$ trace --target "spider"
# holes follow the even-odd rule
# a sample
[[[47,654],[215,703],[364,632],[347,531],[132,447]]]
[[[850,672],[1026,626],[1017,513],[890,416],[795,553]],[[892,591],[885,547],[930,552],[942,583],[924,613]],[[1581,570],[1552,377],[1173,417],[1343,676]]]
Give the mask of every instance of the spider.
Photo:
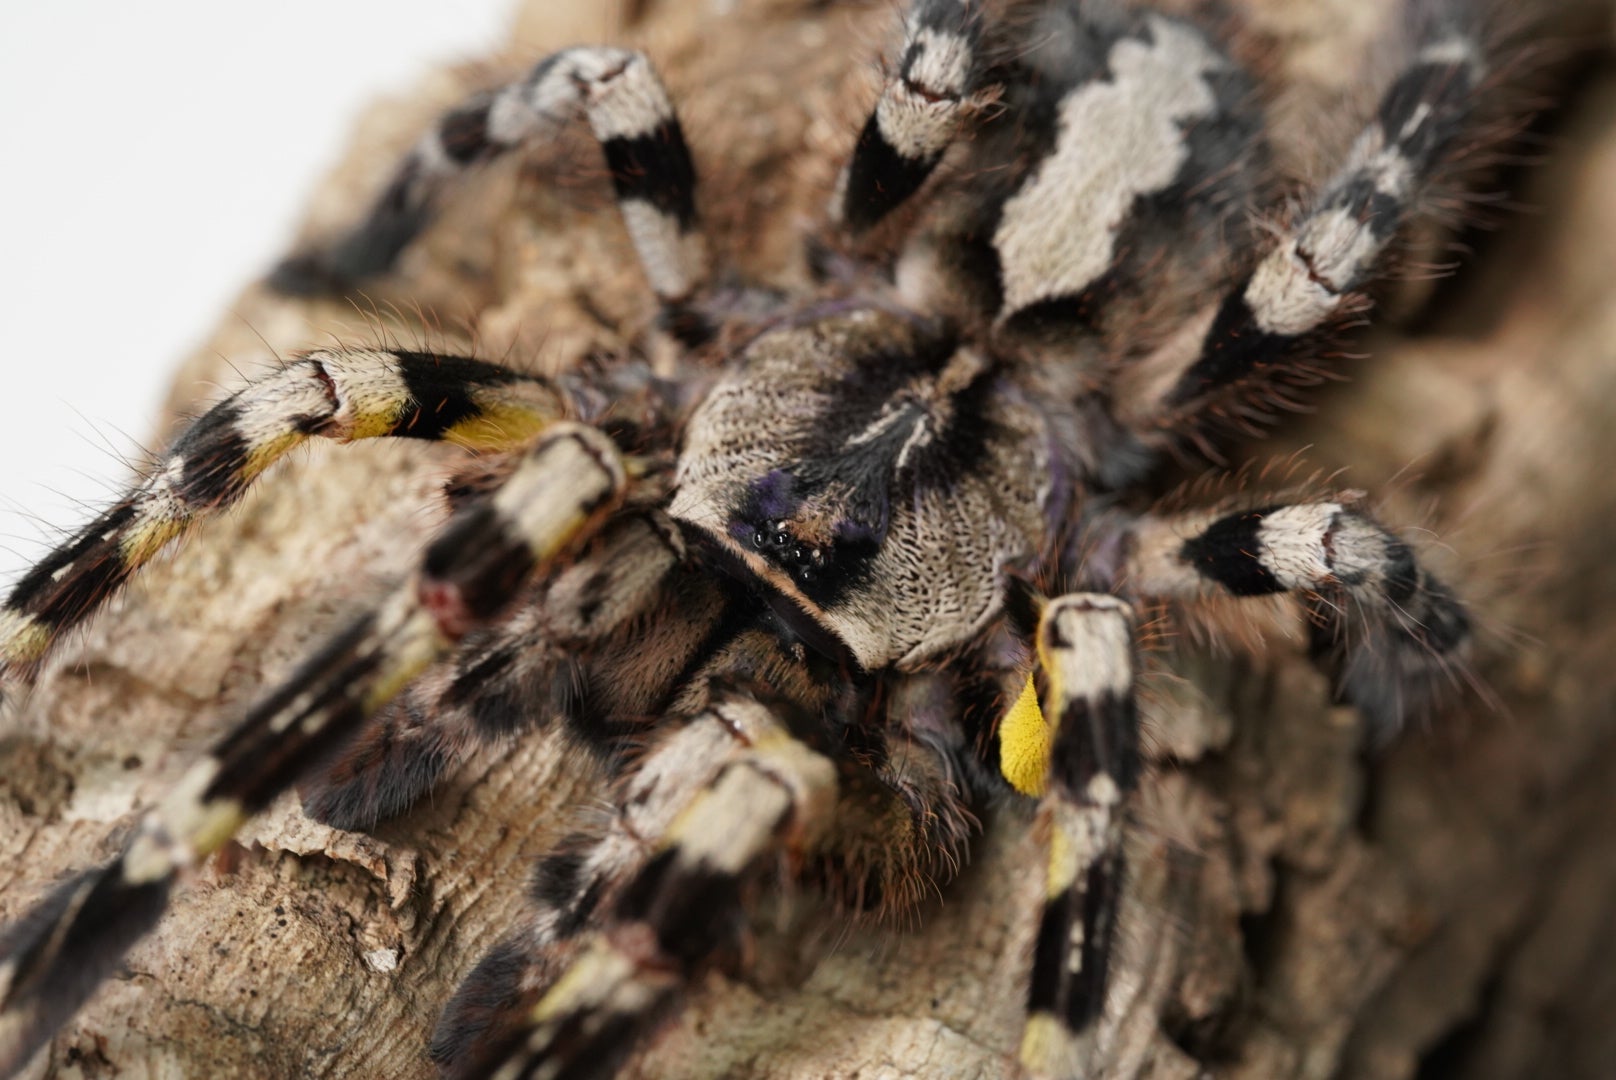
[[[1126,802],[1139,783],[1138,638],[1154,604],[1303,597],[1315,653],[1342,695],[1384,730],[1423,710],[1471,638],[1463,606],[1356,498],[1241,498],[1187,511],[1159,507],[1149,480],[1161,457],[1207,446],[1217,420],[1255,421],[1328,364],[1319,342],[1361,312],[1388,250],[1456,149],[1487,67],[1481,30],[1461,6],[1412,4],[1406,55],[1335,171],[1271,234],[1248,215],[1275,197],[1258,89],[1227,29],[1142,6],[916,0],[903,13],[897,59],[856,139],[824,221],[805,238],[812,286],[792,289],[714,272],[705,247],[696,174],[673,103],[643,52],[572,47],[447,113],[402,161],[370,213],[341,238],[283,262],[269,284],[286,295],[350,293],[391,272],[470,171],[503,154],[544,145],[580,117],[599,143],[623,222],[661,311],[639,349],[548,378],[445,352],[339,346],[312,352],[227,397],[179,436],[147,479],[22,578],[0,612],[0,659],[15,684],[167,544],[238,500],[271,463],[307,439],[402,438],[453,443],[482,453],[447,486],[453,513],[404,585],[351,621],[260,698],[102,867],[67,880],[0,941],[0,1070],[16,1071],[158,920],[183,876],[294,785],[318,821],[365,829],[421,800],[474,745],[545,721],[609,775],[609,805],[582,819],[536,869],[528,917],[476,967],[444,1010],[431,1053],[454,1076],[607,1076],[717,969],[743,963],[749,922],[775,876],[812,886],[858,917],[902,919],[959,871],[980,813],[997,802],[1034,798],[1049,863],[1027,980],[1020,1065],[1029,1076],[1084,1076],[1098,1057],[1125,866]]]

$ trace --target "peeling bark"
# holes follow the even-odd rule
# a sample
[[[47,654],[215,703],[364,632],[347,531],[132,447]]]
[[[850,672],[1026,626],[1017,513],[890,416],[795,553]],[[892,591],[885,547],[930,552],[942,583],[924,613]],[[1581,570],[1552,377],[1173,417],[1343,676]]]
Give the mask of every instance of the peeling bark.
[[[1616,68],[1607,49],[1567,92],[1548,160],[1520,176],[1531,213],[1511,217],[1405,326],[1376,331],[1350,385],[1320,393],[1321,411],[1286,425],[1255,452],[1348,471],[1343,483],[1375,491],[1384,521],[1428,525],[1444,544],[1434,556],[1477,609],[1487,638],[1474,672],[1487,689],[1380,755],[1364,755],[1356,714],[1334,706],[1294,634],[1263,633],[1263,648],[1210,652],[1186,640],[1156,657],[1145,706],[1157,760],[1138,805],[1107,1077],[1434,1080],[1608,1076],[1616,1051],[1616,850],[1604,833],[1616,810],[1616,561],[1610,558],[1616,497]],[[166,921],[30,1070],[30,1076],[430,1076],[424,1044],[442,1001],[516,914],[528,868],[596,789],[588,769],[540,736],[480,753],[419,810],[367,837],[313,825],[285,800],[200,873]],[[34,694],[0,726],[0,918],[14,917],[63,871],[106,858],[135,809],[156,799],[239,705],[286,671],[308,645],[406,569],[438,520],[437,485],[457,454],[444,447],[361,445],[313,452],[276,471],[237,509],[159,565],[49,667]],[[714,976],[632,1070],[654,1077],[1000,1077],[1012,1072],[1042,858],[1022,807],[995,813],[965,875],[905,930],[827,926],[809,897],[781,907],[759,925],[755,969],[740,981]],[[770,280],[801,281],[794,229],[821,207],[875,78],[858,60],[882,40],[891,6],[747,0],[719,19],[698,4],[531,2],[516,27],[523,54],[431,77],[416,97],[376,108],[310,213],[311,233],[352,220],[421,123],[467,90],[513,72],[543,46],[606,37],[646,46],[658,60],[685,117],[718,256]],[[514,364],[553,369],[626,346],[654,314],[585,139],[484,176],[408,258],[410,293],[378,291],[368,320],[339,303],[294,303],[249,287],[213,339],[182,367],[170,404],[188,413],[231,363],[341,337],[467,346]],[[1388,4],[1246,2],[1300,102],[1332,100]],[[1584,3],[1562,32],[1611,32],[1608,8]]]

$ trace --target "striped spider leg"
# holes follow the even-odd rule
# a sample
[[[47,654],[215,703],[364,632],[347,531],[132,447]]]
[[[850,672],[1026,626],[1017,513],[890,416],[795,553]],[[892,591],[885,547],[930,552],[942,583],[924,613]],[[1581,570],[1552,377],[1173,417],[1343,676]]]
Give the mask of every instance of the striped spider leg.
[[[174,442],[147,481],[51,553],[13,588],[0,609],[0,677],[28,678],[62,632],[90,617],[142,565],[203,518],[233,505],[258,475],[310,436],[344,441],[385,436],[446,441],[481,451],[517,447],[571,404],[555,386],[482,361],[394,350],[335,349],[316,352],[218,404]],[[430,218],[432,208],[463,171],[486,159],[551,135],[580,111],[586,113],[613,172],[618,201],[648,280],[667,304],[683,298],[702,278],[706,258],[694,211],[694,173],[678,120],[654,71],[641,53],[580,47],[542,60],[524,79],[454,110],[410,152],[364,222],[326,249],[291,257],[270,276],[273,287],[292,293],[338,288],[383,272]]]
[[[429,222],[437,205],[469,168],[548,140],[581,113],[600,144],[623,218],[653,292],[668,305],[685,298],[704,280],[706,248],[697,227],[694,169],[674,107],[648,58],[642,53],[606,47],[577,47],[548,55],[517,82],[476,96],[446,114],[408,153],[366,217],[351,232],[320,248],[288,257],[270,276],[271,286],[291,295],[341,292],[391,269],[401,253]]]
[[[285,683],[262,697],[161,804],[144,814],[119,856],[106,866],[69,878],[0,939],[0,1072],[17,1071],[160,919],[175,883],[284,791],[318,758],[351,737],[359,725],[473,628],[502,612],[515,585],[573,553],[623,497],[628,475],[616,447],[597,431],[579,425],[559,424],[538,439],[493,495],[468,507],[447,525],[425,553],[420,573],[375,610],[355,619],[309,658]]]
[[[503,155],[546,152],[564,125],[584,120],[599,144],[628,237],[658,312],[623,351],[549,380],[436,353],[336,348],[311,353],[216,405],[176,442],[145,481],[27,574],[0,608],[0,674],[18,683],[164,546],[237,500],[273,461],[307,438],[418,437],[493,452],[451,485],[456,514],[426,553],[419,576],[262,699],[169,801],[147,813],[114,863],[70,880],[0,942],[0,1070],[17,1068],[159,918],[175,881],[278,793],[299,784],[309,816],[342,828],[366,829],[415,805],[475,746],[549,725],[600,770],[605,788],[536,871],[526,915],[470,972],[443,1012],[429,1054],[450,1076],[610,1076],[715,972],[744,971],[749,925],[771,887],[809,886],[855,918],[905,918],[958,871],[981,814],[1021,801],[1047,844],[1046,885],[1027,963],[1026,1026],[1005,1052],[1028,1077],[1057,1080],[1103,1071],[1130,798],[1143,782],[1135,611],[1156,603],[1296,594],[1310,606],[1316,652],[1344,696],[1387,730],[1427,707],[1469,641],[1470,616],[1406,543],[1345,499],[1255,500],[1172,514],[1155,507],[1166,452],[1207,446],[1215,419],[1252,419],[1320,368],[1319,341],[1367,308],[1366,291],[1465,132],[1485,66],[1473,17],[1450,0],[1411,0],[1411,45],[1359,137],[1287,225],[1265,238],[1251,212],[1278,201],[1259,76],[1217,28],[1141,5],[1063,0],[912,0],[896,33],[901,51],[864,117],[796,280],[744,282],[709,271],[693,161],[670,98],[645,53],[596,45],[553,52],[513,84],[473,95],[424,133],[354,228],[281,263],[267,283],[286,297],[351,292],[384,275],[410,286],[409,248],[472,169]]]
[[[1038,664],[1032,684],[1044,705],[1042,718],[1026,704],[1007,715],[1000,740],[1005,775],[1023,792],[1045,795],[1040,821],[1050,840],[1048,894],[1036,941],[1021,1061],[1033,1076],[1083,1075],[1093,1061],[1106,999],[1110,953],[1125,874],[1121,844],[1126,797],[1138,784],[1140,767],[1132,608],[1119,595],[1143,604],[1168,600],[1192,602],[1212,596],[1255,598],[1291,592],[1311,599],[1318,639],[1332,644],[1343,697],[1360,705],[1383,733],[1424,710],[1440,688],[1436,683],[1470,640],[1469,618],[1448,587],[1418,564],[1409,546],[1360,511],[1337,502],[1322,501],[1100,521],[1091,532],[1086,572],[1113,592],[1069,595],[1044,605],[1036,635]],[[1346,642],[1346,623],[1361,622],[1365,639]]]

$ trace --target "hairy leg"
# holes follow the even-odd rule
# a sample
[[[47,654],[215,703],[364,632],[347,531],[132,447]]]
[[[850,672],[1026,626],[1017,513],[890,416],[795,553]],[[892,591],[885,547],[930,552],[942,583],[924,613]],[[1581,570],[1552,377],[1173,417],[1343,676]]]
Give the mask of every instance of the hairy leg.
[[[1324,366],[1317,355],[1324,336],[1369,307],[1366,291],[1384,267],[1386,253],[1401,228],[1414,217],[1469,120],[1485,61],[1475,32],[1456,12],[1427,21],[1411,57],[1386,91],[1374,117],[1357,138],[1344,161],[1300,215],[1278,234],[1271,248],[1225,297],[1186,322],[1183,331],[1121,376],[1118,395],[1123,421],[1154,441],[1169,440],[1193,418],[1210,415],[1239,420],[1264,415],[1277,383],[1310,377]]]
[[[1315,653],[1335,675],[1342,698],[1364,709],[1374,730],[1389,733],[1427,708],[1471,640],[1470,618],[1450,588],[1419,564],[1410,545],[1358,509],[1340,502],[1320,501],[1145,517],[1101,528],[1095,551],[1116,575],[1119,591],[1132,597],[1192,600],[1211,597],[1255,598],[1295,592],[1309,601]]]
[[[345,291],[392,268],[401,253],[427,225],[435,208],[467,170],[505,154],[553,139],[560,128],[583,113],[600,144],[624,221],[651,286],[661,300],[671,304],[686,298],[705,279],[706,255],[697,227],[694,168],[673,104],[645,54],[610,47],[579,47],[559,51],[540,61],[523,79],[494,91],[479,94],[447,113],[408,153],[363,222],[325,249],[292,255],[269,276],[271,286],[292,296]]]
[[[975,822],[964,798],[958,748],[896,732],[889,741],[864,747],[859,760],[812,750],[791,733],[806,734],[804,717],[725,691],[693,718],[667,718],[609,805],[541,861],[533,878],[531,915],[469,974],[442,1017],[434,1041],[434,1056],[451,1076],[485,1075],[492,1067],[490,1046],[536,1069],[540,1061],[565,1069],[628,1049],[674,1008],[703,970],[734,964],[744,949],[752,883],[775,866],[822,889],[853,918],[900,919],[957,872]],[[745,836],[738,823],[769,818],[772,791],[748,780],[746,793],[724,788],[737,769],[786,778],[793,802],[788,818]],[[614,1032],[621,1045],[568,1041],[593,1025]],[[552,1045],[538,1046],[543,1018],[569,1013]],[[628,999],[641,1003],[635,1009],[617,1008]]]
[[[854,236],[871,228],[915,194],[936,169],[972,110],[980,69],[981,16],[966,0],[913,0],[905,19],[901,58],[862,129],[852,156],[839,181],[837,199],[832,208],[833,219]]]
[[[609,439],[591,428],[558,424],[533,446],[500,489],[457,514],[426,551],[420,572],[373,611],[360,616],[313,654],[287,681],[262,697],[160,805],[145,813],[120,855],[106,866],[68,879],[0,939],[0,1073],[16,1070],[69,1017],[161,916],[180,877],[222,845],[324,754],[335,748],[427,666],[449,652],[468,631],[498,615],[512,596],[512,586],[548,571],[587,538],[624,495],[626,468]]]
[[[1121,846],[1124,800],[1137,786],[1140,766],[1138,720],[1134,697],[1135,672],[1132,612],[1125,602],[1106,594],[1076,592],[1047,602],[1037,629],[1038,679],[1048,727],[1049,765],[1037,825],[1050,843],[1045,902],[1036,937],[1028,996],[1028,1018],[1020,1052],[1021,1063],[1034,1078],[1061,1078],[1086,1074],[1097,1023],[1105,1007],[1110,957],[1125,870]]]
[[[148,561],[203,520],[234,505],[269,466],[312,437],[344,441],[383,437],[445,441],[483,451],[518,447],[550,423],[576,413],[570,393],[556,383],[463,357],[402,351],[333,349],[314,352],[230,395],[196,420],[161,457],[149,477],[50,553],[18,582],[0,608],[0,679],[28,679],[61,634],[92,616]]]

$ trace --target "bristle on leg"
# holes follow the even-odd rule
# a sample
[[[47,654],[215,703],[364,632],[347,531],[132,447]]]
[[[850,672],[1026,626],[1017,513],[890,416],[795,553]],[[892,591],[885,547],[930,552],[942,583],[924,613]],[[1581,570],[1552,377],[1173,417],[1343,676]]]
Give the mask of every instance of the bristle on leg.
[[[773,856],[797,859],[817,846],[833,825],[838,786],[836,765],[791,736],[766,705],[735,700],[720,707],[722,730],[740,744],[687,804],[676,808],[652,855],[627,877],[609,908],[605,927],[591,938],[581,955],[532,1007],[522,1028],[513,1032],[468,1074],[503,1078],[608,1076],[644,1035],[670,1013],[691,980],[736,946],[745,921],[747,887]]]
[[[1485,66],[1479,42],[1458,28],[1430,27],[1428,38],[1385,92],[1374,120],[1360,133],[1345,161],[1308,208],[1209,318],[1192,324],[1206,327],[1199,346],[1158,403],[1164,423],[1222,400],[1226,392],[1253,381],[1269,380],[1297,361],[1310,342],[1368,306],[1365,292],[1382,268],[1391,242],[1419,207],[1443,161],[1464,131]]]

